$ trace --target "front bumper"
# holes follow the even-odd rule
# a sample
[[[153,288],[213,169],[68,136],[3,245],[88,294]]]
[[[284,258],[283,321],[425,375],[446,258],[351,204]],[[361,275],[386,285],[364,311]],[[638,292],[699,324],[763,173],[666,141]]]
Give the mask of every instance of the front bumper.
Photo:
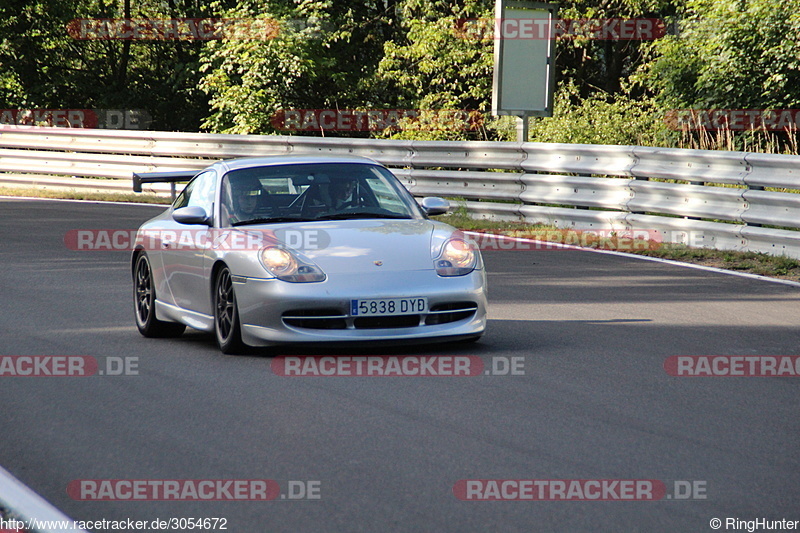
[[[487,308],[485,271],[477,270],[465,276],[455,277],[440,277],[432,270],[407,272],[386,272],[367,274],[336,274],[335,279],[317,283],[289,283],[274,279],[234,278],[234,286],[242,327],[242,338],[250,346],[264,346],[286,343],[414,341],[474,337],[479,336],[485,331]],[[349,315],[351,299],[408,298],[424,297],[428,299],[428,313],[383,319],[358,319]]]

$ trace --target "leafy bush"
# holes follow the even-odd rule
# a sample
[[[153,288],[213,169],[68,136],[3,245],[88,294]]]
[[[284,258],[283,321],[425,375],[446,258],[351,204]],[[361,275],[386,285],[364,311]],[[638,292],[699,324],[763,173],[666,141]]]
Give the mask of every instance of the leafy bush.
[[[674,144],[679,137],[678,133],[669,130],[662,119],[663,115],[652,99],[646,97],[635,100],[623,94],[611,95],[600,93],[581,99],[572,85],[564,85],[559,88],[555,101],[553,117],[534,119],[530,131],[530,141],[542,142],[588,144],[640,145],[651,146],[668,146]]]

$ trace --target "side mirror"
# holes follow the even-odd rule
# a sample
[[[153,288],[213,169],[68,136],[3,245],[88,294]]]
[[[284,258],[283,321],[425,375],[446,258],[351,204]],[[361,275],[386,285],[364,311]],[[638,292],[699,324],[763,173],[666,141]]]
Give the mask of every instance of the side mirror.
[[[439,197],[424,197],[420,203],[422,207],[429,216],[444,214],[448,212],[450,206],[448,201]]]
[[[178,223],[190,225],[209,225],[209,216],[203,208],[198,206],[190,206],[177,209],[173,212],[172,217]]]

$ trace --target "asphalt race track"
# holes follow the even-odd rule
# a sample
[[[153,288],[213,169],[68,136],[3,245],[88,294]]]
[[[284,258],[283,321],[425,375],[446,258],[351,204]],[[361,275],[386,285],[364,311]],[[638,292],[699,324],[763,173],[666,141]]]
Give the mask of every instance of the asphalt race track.
[[[490,285],[490,327],[479,344],[327,352],[319,349],[314,355],[416,355],[479,356],[487,369],[498,368],[515,358],[524,375],[481,375],[473,377],[282,377],[271,371],[272,355],[222,356],[209,335],[189,331],[179,339],[144,339],[134,327],[128,252],[74,251],[65,247],[64,234],[71,229],[133,229],[164,207],[0,199],[0,302],[0,356],[75,355],[136,360],[139,375],[74,377],[0,377],[0,464],[72,518],[82,520],[225,518],[232,532],[305,531],[711,531],[711,518],[800,520],[800,377],[674,377],[665,372],[664,360],[675,355],[800,355],[800,288],[619,256],[577,251],[486,251]],[[71,480],[276,480],[283,496],[271,501],[78,501],[66,494]],[[453,494],[456,481],[483,480],[661,480],[668,494],[656,501],[462,501]],[[289,499],[289,481],[311,482],[318,499]],[[688,498],[678,490],[693,484],[699,489]]]

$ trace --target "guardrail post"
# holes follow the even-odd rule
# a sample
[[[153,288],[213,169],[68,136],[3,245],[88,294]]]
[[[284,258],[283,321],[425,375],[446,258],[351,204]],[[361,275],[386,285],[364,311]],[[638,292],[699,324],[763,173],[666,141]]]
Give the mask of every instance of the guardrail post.
[[[529,131],[529,116],[525,115],[523,116],[518,116],[516,125],[517,137],[517,142],[523,143],[528,141]]]

